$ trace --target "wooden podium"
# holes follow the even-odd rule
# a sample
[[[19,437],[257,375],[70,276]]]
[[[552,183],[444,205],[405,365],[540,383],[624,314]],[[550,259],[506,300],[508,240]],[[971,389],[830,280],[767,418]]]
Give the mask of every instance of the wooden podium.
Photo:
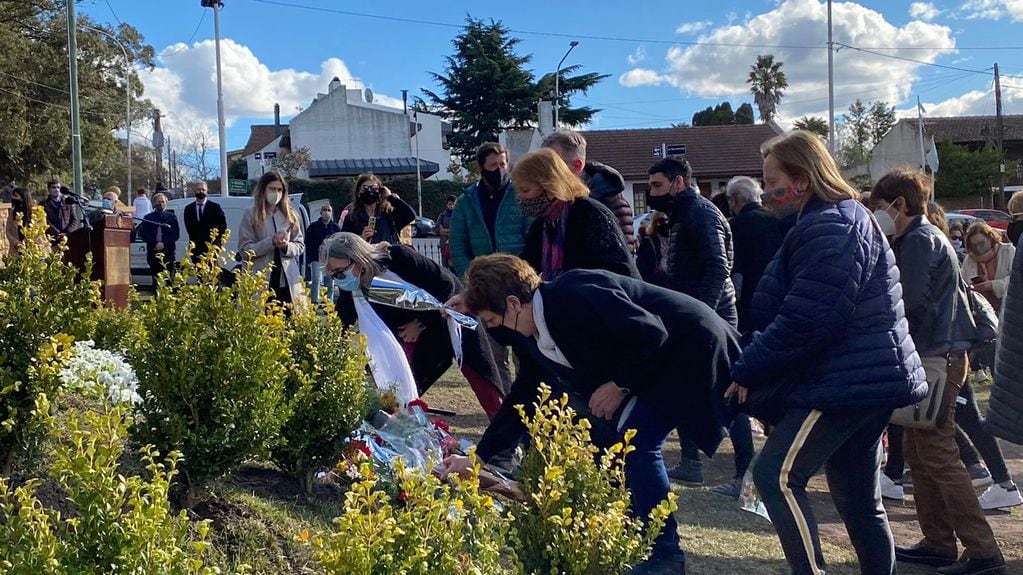
[[[68,248],[64,259],[84,271],[87,255],[91,253],[93,261],[91,279],[101,281],[101,296],[107,302],[118,307],[127,307],[131,282],[130,271],[130,247],[133,222],[130,216],[112,215],[105,215],[92,221],[92,230],[82,227],[68,235]]]

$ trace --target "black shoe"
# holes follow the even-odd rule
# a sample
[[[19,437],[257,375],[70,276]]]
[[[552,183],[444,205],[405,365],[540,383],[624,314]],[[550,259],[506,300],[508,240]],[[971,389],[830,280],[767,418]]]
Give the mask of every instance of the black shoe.
[[[918,544],[906,547],[900,546],[895,546],[895,554],[896,560],[901,562],[939,567],[949,566],[955,564],[958,557],[955,549],[949,550],[941,550],[918,543]]]
[[[965,558],[947,566],[938,568],[936,572],[940,575],[1003,575],[1006,573],[1005,568],[1005,562],[1000,552],[997,556],[985,558]]]
[[[685,575],[685,554],[680,551],[677,553],[662,555],[655,554],[647,560],[633,568],[628,575]]]

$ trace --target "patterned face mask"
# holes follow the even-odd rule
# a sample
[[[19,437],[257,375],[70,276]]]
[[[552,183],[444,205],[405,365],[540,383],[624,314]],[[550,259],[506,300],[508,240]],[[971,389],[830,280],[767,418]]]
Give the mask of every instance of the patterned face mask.
[[[538,218],[546,216],[551,206],[556,201],[546,194],[542,194],[534,198],[522,199],[518,200],[522,211],[527,217]]]

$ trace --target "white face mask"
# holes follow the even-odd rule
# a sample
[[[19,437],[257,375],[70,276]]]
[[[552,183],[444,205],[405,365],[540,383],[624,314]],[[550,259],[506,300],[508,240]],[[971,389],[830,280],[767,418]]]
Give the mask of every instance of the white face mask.
[[[267,192],[265,196],[265,200],[268,205],[277,205],[281,199],[283,194],[280,192],[273,191],[275,192]]]
[[[890,203],[887,209],[878,209],[874,210],[873,214],[878,223],[881,230],[886,236],[894,236],[896,233],[896,224],[894,218],[887,212],[894,206]]]

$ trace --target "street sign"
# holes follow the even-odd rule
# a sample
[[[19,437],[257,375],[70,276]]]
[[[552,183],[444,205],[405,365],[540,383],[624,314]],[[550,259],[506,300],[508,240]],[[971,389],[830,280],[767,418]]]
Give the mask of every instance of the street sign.
[[[254,158],[257,160],[261,160],[262,158],[262,153],[258,152],[257,151],[254,155]]]
[[[248,181],[241,179],[229,179],[229,193],[235,195],[244,195],[248,193]]]
[[[277,152],[264,152],[263,155],[264,159],[271,160],[271,159],[275,159],[277,156]]]
[[[673,145],[662,144],[661,146],[657,146],[652,149],[652,155],[659,158],[665,156],[684,156],[687,152],[687,148],[685,144],[671,144]]]

